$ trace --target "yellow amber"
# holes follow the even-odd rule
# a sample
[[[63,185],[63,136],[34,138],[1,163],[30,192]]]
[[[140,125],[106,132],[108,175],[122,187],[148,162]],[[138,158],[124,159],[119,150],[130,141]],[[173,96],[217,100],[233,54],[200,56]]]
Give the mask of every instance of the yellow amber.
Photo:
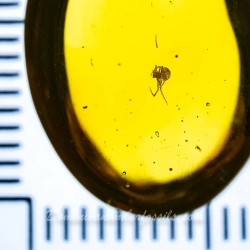
[[[144,185],[155,183],[165,183],[191,175],[216,157],[227,143],[237,103],[240,73],[239,56],[236,40],[228,15],[224,0],[202,1],[198,0],[188,1],[179,0],[169,1],[156,0],[152,1],[120,1],[106,0],[86,1],[70,0],[67,8],[65,26],[65,57],[69,91],[74,111],[82,129],[113,169],[121,176],[126,170],[126,180]],[[155,65],[167,67],[171,72],[171,77],[162,85],[162,91],[168,103],[166,103],[160,91],[154,96],[150,93],[157,91],[157,79],[151,75]]]
[[[38,1],[28,1],[25,23],[25,40],[27,69],[32,96],[40,119],[55,149],[67,167],[83,186],[107,204],[138,214],[150,215],[170,213],[177,214],[190,211],[208,202],[228,184],[242,167],[250,154],[250,69],[249,65],[250,53],[250,25],[249,17],[250,1],[222,0],[201,1],[197,0],[173,0],[169,1],[125,0],[118,1],[108,0],[61,0],[59,5],[57,1],[43,0],[43,4]]]

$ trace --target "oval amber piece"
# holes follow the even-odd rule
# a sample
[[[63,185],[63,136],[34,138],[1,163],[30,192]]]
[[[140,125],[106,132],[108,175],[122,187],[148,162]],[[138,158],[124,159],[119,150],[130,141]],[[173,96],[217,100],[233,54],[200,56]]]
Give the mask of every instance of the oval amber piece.
[[[44,125],[56,149],[68,167],[81,183],[102,200],[119,208],[142,214],[165,213],[171,210],[176,214],[192,210],[208,201],[228,183],[242,166],[248,155],[246,135],[246,106],[244,94],[249,98],[248,93],[241,88],[247,84],[240,78],[241,68],[240,51],[228,12],[228,8],[223,0],[201,1],[196,0],[190,1],[119,1],[107,0],[85,1],[70,0],[62,13],[66,13],[64,32],[55,32],[60,39],[57,50],[63,52],[65,64],[60,64],[56,55],[53,61],[61,65],[53,65],[61,75],[47,88],[47,94],[52,92],[55,97],[54,102],[59,99],[58,109],[44,111],[58,116],[62,112],[59,123],[64,124],[65,128],[52,128],[53,121],[44,121]],[[63,146],[56,137],[65,136]]]

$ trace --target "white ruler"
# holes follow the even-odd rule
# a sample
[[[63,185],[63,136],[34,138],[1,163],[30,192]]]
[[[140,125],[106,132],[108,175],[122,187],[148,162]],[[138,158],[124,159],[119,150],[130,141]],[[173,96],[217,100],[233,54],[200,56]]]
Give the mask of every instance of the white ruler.
[[[250,196],[248,191],[250,187],[250,167],[248,163],[231,184],[208,205],[196,210],[191,214],[179,215],[176,220],[144,218],[135,216],[128,212],[119,211],[103,203],[94,197],[79,184],[60,160],[50,143],[40,123],[33,104],[27,79],[24,52],[24,25],[26,1],[0,0],[0,249],[7,250],[21,250],[33,249],[37,250],[58,249],[143,249],[208,249],[250,249],[250,222],[249,218]]]

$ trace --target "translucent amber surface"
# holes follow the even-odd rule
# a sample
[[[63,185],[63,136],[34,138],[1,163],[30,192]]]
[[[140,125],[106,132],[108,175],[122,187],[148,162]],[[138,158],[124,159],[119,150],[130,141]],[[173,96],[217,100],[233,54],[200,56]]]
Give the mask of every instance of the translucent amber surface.
[[[236,40],[228,15],[224,0],[202,1],[198,0],[188,1],[119,1],[107,0],[85,1],[71,0],[68,6],[65,27],[65,54],[70,96],[78,120],[83,130],[119,176],[125,171],[128,182],[153,183],[164,183],[177,179],[184,178],[205,165],[220,153],[228,139],[237,103],[240,73],[239,56]],[[162,87],[167,104],[160,92],[154,97],[150,90],[157,91],[157,79],[151,75],[155,65],[167,67],[171,72],[171,76]]]

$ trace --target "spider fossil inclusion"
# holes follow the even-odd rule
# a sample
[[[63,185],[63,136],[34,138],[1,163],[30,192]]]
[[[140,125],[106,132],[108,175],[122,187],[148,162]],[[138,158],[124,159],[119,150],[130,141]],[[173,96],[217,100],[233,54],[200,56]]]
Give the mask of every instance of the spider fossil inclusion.
[[[163,93],[162,88],[162,87],[166,81],[170,78],[171,73],[169,69],[163,66],[159,66],[155,65],[155,67],[151,74],[153,78],[156,78],[157,82],[157,89],[155,93],[152,92],[151,87],[150,90],[152,95],[155,97],[159,90],[160,90],[162,96],[167,104],[169,104],[168,103]]]

